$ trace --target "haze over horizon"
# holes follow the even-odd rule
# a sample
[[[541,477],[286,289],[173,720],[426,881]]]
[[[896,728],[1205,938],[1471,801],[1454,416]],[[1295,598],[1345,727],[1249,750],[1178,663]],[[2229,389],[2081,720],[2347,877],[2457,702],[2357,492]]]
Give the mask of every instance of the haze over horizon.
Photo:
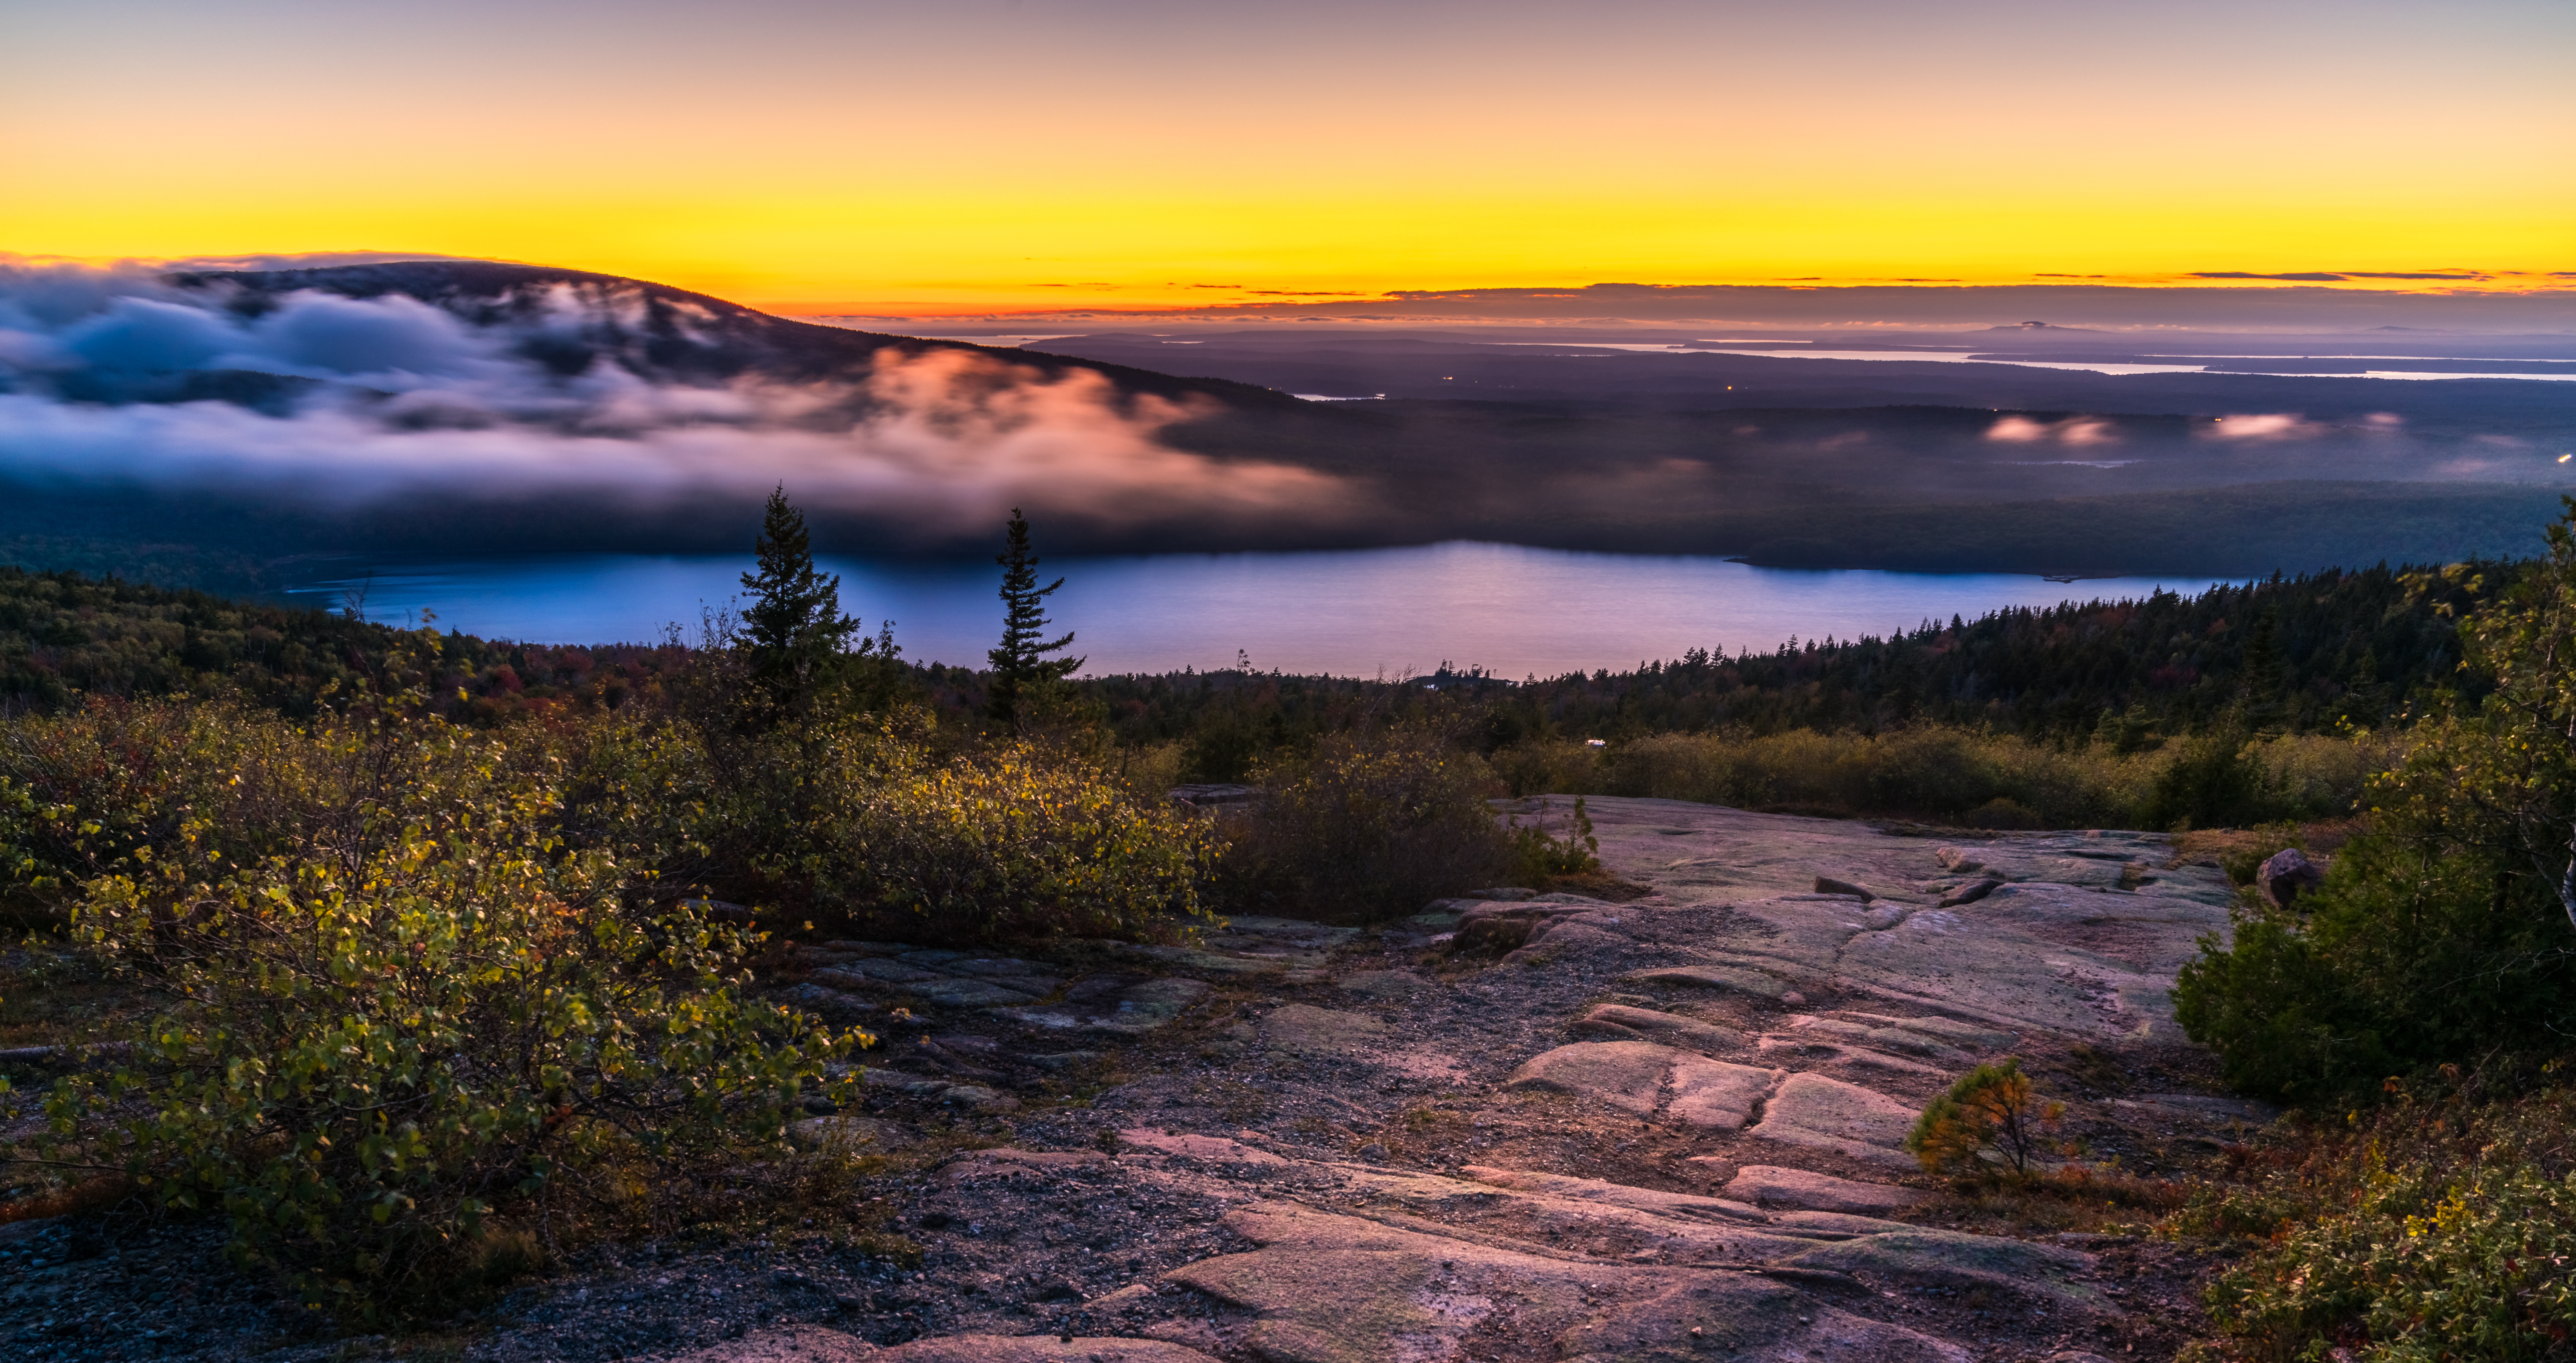
[[[2575,10],[2521,0],[2448,5],[2435,25],[2413,6],[2185,3],[2113,12],[1997,0],[1940,9],[1856,0],[1794,8],[1660,3],[1250,7],[1121,0],[924,7],[769,0],[734,6],[456,3],[431,9],[264,0],[217,8],[134,1],[0,10],[0,248],[83,260],[348,251],[518,259],[640,277],[784,311],[920,316],[1359,302],[1463,290],[1565,290],[1591,285],[2179,285],[2191,290],[2564,295],[2576,284]]]

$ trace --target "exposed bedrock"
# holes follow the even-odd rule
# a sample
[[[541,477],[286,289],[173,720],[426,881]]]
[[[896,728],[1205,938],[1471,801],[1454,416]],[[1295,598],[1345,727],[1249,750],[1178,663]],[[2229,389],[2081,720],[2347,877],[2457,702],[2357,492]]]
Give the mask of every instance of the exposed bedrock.
[[[2126,1288],[2089,1237],[1978,1235],[1942,1223],[1942,1192],[1902,1147],[1921,1107],[1973,1066],[2009,1054],[2119,1060],[2178,1048],[2169,991],[2200,934],[2227,931],[2230,888],[2214,867],[2178,865],[2166,838],[2105,830],[1943,840],[1669,801],[1595,798],[1588,805],[1608,868],[1651,893],[1632,902],[1489,892],[1371,932],[1249,918],[1189,947],[1082,945],[1020,959],[842,943],[787,996],[873,1017],[900,1006],[916,1021],[876,1056],[866,1111],[814,1118],[798,1139],[859,1142],[869,1152],[941,1148],[924,1133],[982,1121],[987,1145],[924,1171],[897,1223],[926,1249],[924,1267],[809,1320],[654,1354],[705,1363],[839,1363],[840,1359],[1289,1363],[1479,1360],[1933,1360],[2170,1355],[2181,1325]],[[2210,1094],[2162,1093],[2078,1101],[2087,1119],[2127,1122],[2163,1141],[2213,1138],[2263,1114]]]

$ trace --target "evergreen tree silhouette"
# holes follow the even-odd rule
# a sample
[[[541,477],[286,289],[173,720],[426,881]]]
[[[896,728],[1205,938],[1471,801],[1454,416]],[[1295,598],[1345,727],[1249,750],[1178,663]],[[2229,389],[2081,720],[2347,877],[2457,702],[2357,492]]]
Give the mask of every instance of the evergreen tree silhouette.
[[[1016,727],[1027,714],[1030,704],[1085,664],[1083,658],[1050,658],[1068,647],[1076,636],[1070,631],[1050,642],[1040,642],[1049,624],[1042,600],[1063,586],[1062,577],[1042,588],[1037,586],[1039,559],[1031,552],[1029,524],[1016,507],[1007,528],[1006,550],[995,559],[1004,570],[999,594],[1006,607],[1001,644],[987,654],[992,667],[987,714],[997,724]]]
[[[751,686],[754,713],[745,718],[757,728],[803,714],[821,693],[839,681],[861,621],[839,614],[837,577],[816,570],[804,517],[787,498],[781,485],[769,498],[756,548],[759,571],[742,575],[741,583],[752,599],[742,613],[740,643]],[[856,653],[874,654],[876,642],[860,641]]]
[[[2278,719],[2287,683],[2287,666],[2278,643],[2278,615],[2276,610],[2267,608],[2258,614],[2249,632],[2242,657],[2241,675],[2248,718],[2259,725]]]

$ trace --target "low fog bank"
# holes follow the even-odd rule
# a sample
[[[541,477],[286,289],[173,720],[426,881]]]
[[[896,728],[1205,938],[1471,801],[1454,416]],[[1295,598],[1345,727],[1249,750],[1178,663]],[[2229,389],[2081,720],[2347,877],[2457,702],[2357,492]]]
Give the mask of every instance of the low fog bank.
[[[1335,478],[1286,463],[1210,457],[1171,446],[1164,432],[1224,410],[1222,399],[1196,391],[1137,391],[1103,368],[881,337],[887,343],[817,347],[792,332],[817,331],[711,300],[600,276],[488,266],[459,286],[459,267],[422,264],[243,273],[0,263],[0,473],[21,484],[62,489],[126,487],[301,509],[369,523],[386,507],[428,503],[590,507],[639,529],[742,506],[784,482],[815,511],[863,521],[922,544],[979,535],[1019,504],[1060,524],[1096,532],[1181,521],[1219,524],[1333,521],[1350,499]]]

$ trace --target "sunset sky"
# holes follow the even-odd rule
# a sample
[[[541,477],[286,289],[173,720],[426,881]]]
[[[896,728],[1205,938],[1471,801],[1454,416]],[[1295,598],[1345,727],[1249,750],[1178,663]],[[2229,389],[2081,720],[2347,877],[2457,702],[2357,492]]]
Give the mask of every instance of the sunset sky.
[[[2205,272],[2484,270],[2489,289],[2576,286],[2576,205],[2576,7],[2563,0],[2071,3],[1820,0],[1792,3],[1057,0],[403,3],[181,0],[0,1],[0,252],[90,257],[369,250],[492,256],[636,275],[778,308],[929,313],[1081,306],[1143,307],[1480,286],[1942,279],[2011,283],[2050,273],[2149,283]]]

